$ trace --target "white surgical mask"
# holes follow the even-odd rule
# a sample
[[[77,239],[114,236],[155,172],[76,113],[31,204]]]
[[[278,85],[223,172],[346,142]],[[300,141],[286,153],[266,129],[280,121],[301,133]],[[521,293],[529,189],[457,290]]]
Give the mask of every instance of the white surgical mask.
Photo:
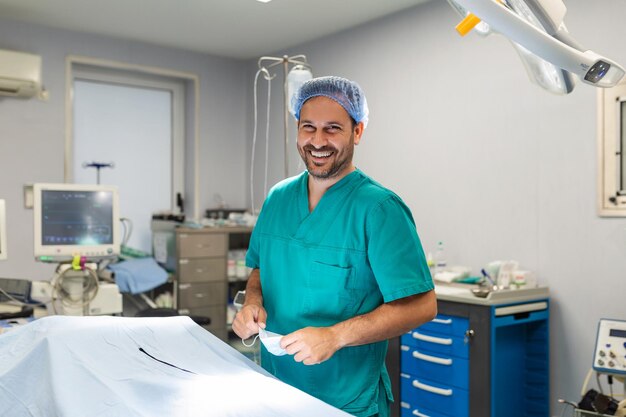
[[[264,329],[260,329],[259,333],[259,337],[261,341],[268,351],[274,355],[281,356],[287,354],[286,350],[282,349],[280,346],[280,342],[283,336],[279,334],[267,331]]]
[[[280,341],[282,338],[284,336],[273,332],[267,331],[261,328],[258,335],[254,338],[251,344],[247,345],[242,338],[242,342],[245,346],[249,347],[253,346],[258,337],[261,341],[261,342],[266,348],[270,353],[276,356],[281,356],[287,354],[287,351],[280,347]]]

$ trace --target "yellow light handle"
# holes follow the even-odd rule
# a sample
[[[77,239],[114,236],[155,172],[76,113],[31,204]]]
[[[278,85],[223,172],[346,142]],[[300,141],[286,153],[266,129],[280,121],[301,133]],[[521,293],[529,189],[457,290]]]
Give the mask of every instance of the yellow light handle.
[[[482,20],[475,15],[471,13],[469,13],[455,28],[460,35],[463,36],[467,35],[477,24]]]
[[[472,30],[477,24],[481,22],[481,19],[477,17],[477,16],[470,12],[456,27],[457,32],[462,36],[464,36]],[[494,0],[495,2],[503,5],[502,0]]]

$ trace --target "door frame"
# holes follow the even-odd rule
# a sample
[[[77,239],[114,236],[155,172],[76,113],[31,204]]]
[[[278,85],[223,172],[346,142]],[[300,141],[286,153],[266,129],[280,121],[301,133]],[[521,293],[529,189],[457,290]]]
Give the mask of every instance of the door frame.
[[[198,219],[199,209],[199,103],[199,77],[195,74],[155,67],[132,64],[121,62],[74,55],[68,55],[66,58],[65,141],[64,179],[67,184],[73,182],[73,142],[74,138],[73,125],[74,120],[73,109],[73,83],[75,78],[93,81],[108,82],[137,87],[157,87],[165,85],[173,91],[181,88],[184,94],[186,84],[190,83],[194,95],[193,108],[186,110],[193,112],[193,190],[193,217]],[[173,162],[173,169],[178,163],[180,167],[179,175],[173,172],[171,204],[173,209],[176,205],[176,191],[185,192],[185,171],[184,160],[186,153],[187,134],[185,132],[185,119],[183,116],[178,124],[172,126],[176,131],[172,134],[183,136],[174,154],[179,159]],[[182,116],[185,102],[190,100],[174,100],[172,110]],[[92,73],[82,67],[89,67],[98,68],[104,71],[111,70],[111,74]],[[171,83],[164,81],[150,81],[151,77],[162,77],[172,79]],[[130,81],[133,75],[137,77],[145,76],[146,80],[139,81],[135,79]],[[128,77],[112,73],[128,73]]]

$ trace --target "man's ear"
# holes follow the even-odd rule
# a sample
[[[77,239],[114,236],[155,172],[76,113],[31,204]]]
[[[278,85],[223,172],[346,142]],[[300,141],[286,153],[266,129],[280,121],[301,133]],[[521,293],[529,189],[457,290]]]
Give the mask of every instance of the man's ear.
[[[355,126],[354,131],[354,145],[358,145],[363,134],[365,128],[363,122],[360,122]]]

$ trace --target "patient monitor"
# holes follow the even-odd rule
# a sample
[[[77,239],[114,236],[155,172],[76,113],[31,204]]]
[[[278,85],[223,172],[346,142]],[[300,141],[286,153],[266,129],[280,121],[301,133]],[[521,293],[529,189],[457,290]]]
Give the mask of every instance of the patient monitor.
[[[37,261],[59,263],[51,282],[35,286],[34,299],[47,303],[53,314],[74,315],[113,314],[122,312],[122,297],[115,283],[101,283],[98,276],[99,262],[117,258],[120,252],[118,195],[117,188],[113,186],[74,184],[33,184],[34,237],[34,256]]]
[[[112,186],[73,184],[33,184],[34,235],[34,253],[36,260],[44,262],[70,262],[77,256],[93,261],[116,257],[120,252],[120,238],[118,228],[119,221],[117,188]]]

